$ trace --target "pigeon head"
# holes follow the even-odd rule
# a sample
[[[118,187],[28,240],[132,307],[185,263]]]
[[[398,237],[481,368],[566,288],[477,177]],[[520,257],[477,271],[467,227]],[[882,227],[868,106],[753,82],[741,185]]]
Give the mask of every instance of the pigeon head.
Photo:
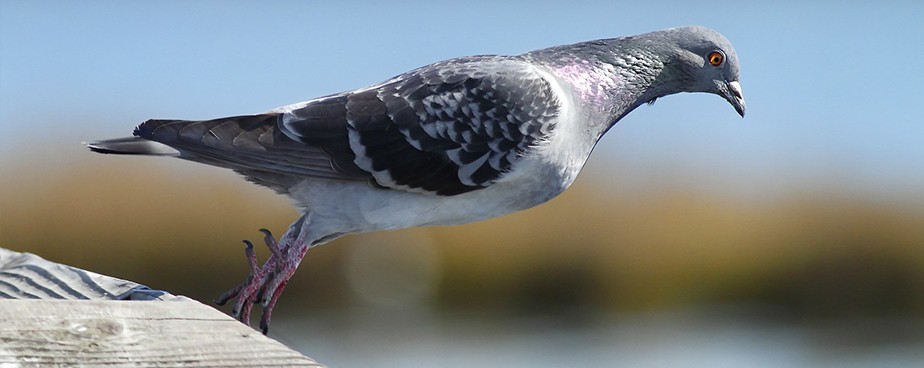
[[[666,45],[670,68],[674,69],[672,74],[682,83],[683,90],[687,92],[704,92],[716,94],[726,99],[743,118],[746,106],[739,81],[739,62],[736,52],[728,40],[720,34],[710,29],[699,26],[690,26],[671,29],[659,32],[659,36],[664,38],[662,45]]]

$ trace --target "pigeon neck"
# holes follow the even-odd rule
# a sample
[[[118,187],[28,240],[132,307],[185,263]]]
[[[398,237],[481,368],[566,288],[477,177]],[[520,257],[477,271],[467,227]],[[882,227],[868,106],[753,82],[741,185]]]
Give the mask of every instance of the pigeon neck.
[[[658,55],[642,48],[632,48],[620,43],[620,39],[594,41],[565,47],[558,47],[534,52],[533,56],[543,61],[554,74],[569,84],[576,96],[586,108],[590,125],[599,127],[601,135],[624,116],[639,106],[671,92],[656,87],[655,81],[663,77],[662,73],[665,64]]]

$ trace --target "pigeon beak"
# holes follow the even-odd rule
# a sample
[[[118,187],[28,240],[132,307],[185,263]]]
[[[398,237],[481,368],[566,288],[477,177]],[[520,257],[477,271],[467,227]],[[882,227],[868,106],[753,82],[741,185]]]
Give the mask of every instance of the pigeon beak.
[[[738,81],[727,82],[727,88],[724,92],[724,96],[729,103],[734,107],[741,117],[744,117],[746,108],[746,104],[742,94],[741,87]]]

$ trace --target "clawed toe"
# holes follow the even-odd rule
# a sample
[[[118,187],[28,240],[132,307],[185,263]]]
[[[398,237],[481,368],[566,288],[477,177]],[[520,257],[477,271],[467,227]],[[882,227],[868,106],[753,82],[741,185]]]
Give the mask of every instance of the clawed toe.
[[[224,306],[229,301],[239,295],[242,288],[243,288],[243,284],[227,291],[214,300],[214,303],[220,306]]]
[[[258,271],[257,260],[253,248],[253,244],[248,240],[244,240],[245,246],[245,255],[248,261],[250,269],[250,273],[244,283],[224,293],[215,300],[215,303],[222,306],[232,299],[238,296],[245,287],[250,284],[254,276]]]
[[[272,254],[278,259],[283,259],[283,251],[279,247],[277,242],[275,238],[269,230],[265,228],[261,228],[259,231],[265,233],[264,240],[265,244],[269,249]]]
[[[245,257],[247,258],[250,270],[250,274],[249,277],[252,277],[259,272],[259,268],[254,249],[252,242],[248,240],[243,240],[246,246],[245,249]]]

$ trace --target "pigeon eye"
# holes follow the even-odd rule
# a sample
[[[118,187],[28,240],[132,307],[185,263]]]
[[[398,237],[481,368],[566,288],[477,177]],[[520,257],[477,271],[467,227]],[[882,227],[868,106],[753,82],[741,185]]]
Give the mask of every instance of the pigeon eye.
[[[711,52],[708,56],[709,63],[714,66],[718,66],[721,65],[724,61],[724,56],[721,52],[715,51]]]

